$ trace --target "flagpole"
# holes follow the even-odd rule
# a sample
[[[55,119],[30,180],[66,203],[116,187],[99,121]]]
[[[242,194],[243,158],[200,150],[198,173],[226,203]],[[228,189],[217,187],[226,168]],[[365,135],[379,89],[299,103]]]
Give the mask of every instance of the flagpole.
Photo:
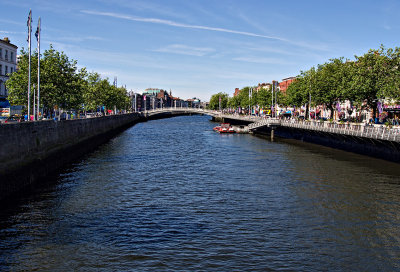
[[[272,84],[271,93],[271,117],[275,117],[273,115],[274,113],[274,109],[273,111],[274,107],[274,91],[275,83],[273,80]]]
[[[37,31],[38,53],[38,63],[37,76],[38,74],[37,90],[38,94],[37,95],[37,117],[39,120],[40,106],[40,41],[41,23],[41,19],[39,16],[38,23]]]
[[[32,17],[32,13],[31,9],[29,14],[28,21],[28,42],[29,52],[28,59],[29,63],[28,80],[28,117],[28,121],[30,121],[30,99],[31,81],[31,25]]]
[[[33,93],[33,121],[36,121],[36,110],[35,106],[36,102],[35,104],[36,100],[36,93],[35,89],[36,89],[35,83],[33,83],[33,91],[32,89]]]

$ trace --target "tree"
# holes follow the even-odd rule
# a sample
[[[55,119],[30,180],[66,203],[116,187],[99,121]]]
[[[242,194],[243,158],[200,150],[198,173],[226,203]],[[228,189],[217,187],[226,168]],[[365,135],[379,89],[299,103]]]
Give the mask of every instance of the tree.
[[[289,85],[286,91],[286,101],[287,105],[298,107],[300,107],[305,104],[308,103],[309,97],[308,92],[309,94],[309,87],[308,82],[305,77],[304,73],[303,73],[299,75],[298,74],[296,81],[295,81]]]
[[[351,98],[350,90],[348,86],[349,84],[349,70],[347,69],[348,65],[347,65],[343,58],[336,58],[330,59],[327,63],[318,66],[317,70],[313,74],[310,74],[311,78],[310,82],[310,86],[312,97],[312,102],[318,105],[325,105],[330,111],[330,118],[333,118],[334,109],[334,105],[340,101],[343,101],[347,98]]]
[[[271,98],[272,94],[271,90],[270,89],[260,88],[260,89],[257,93],[257,104],[262,107],[270,107],[272,102]]]
[[[105,99],[105,95],[107,91],[110,86],[108,80],[101,78],[100,74],[93,72],[88,74],[86,78],[86,82],[83,94],[84,105],[86,110],[96,111],[98,107],[103,106]]]
[[[240,106],[240,104],[239,97],[237,96],[233,96],[233,97],[228,99],[228,107],[236,109],[234,108],[236,108]]]
[[[43,53],[43,58],[41,59],[40,88],[41,105],[45,108],[50,109],[54,109],[55,107],[67,109],[79,109],[83,101],[82,90],[86,73],[85,69],[77,70],[77,61],[71,60],[62,52],[55,51],[51,45],[50,48]],[[27,105],[28,79],[29,53],[22,49],[19,64],[19,69],[11,75],[6,84],[9,91],[9,101],[13,104]],[[37,53],[35,52],[31,58],[31,90],[33,90],[33,86],[36,82],[37,74]]]
[[[399,50],[397,47],[394,51],[393,49],[386,50],[382,45],[379,50],[370,50],[365,54],[361,56],[355,56],[356,60],[354,66],[353,75],[351,84],[355,92],[355,98],[359,101],[365,101],[369,107],[373,109],[373,115],[376,116],[378,100],[386,98],[399,98]]]
[[[18,70],[11,74],[9,78],[5,83],[8,90],[8,98],[11,104],[16,105],[23,105],[27,106],[28,80],[29,64],[28,57],[28,53],[22,47],[21,51],[21,55],[18,62]],[[31,68],[32,72],[31,76],[33,79],[37,77],[37,54],[32,56],[31,62],[32,62]],[[33,103],[33,95],[30,102]]]
[[[227,107],[228,103],[228,94],[220,92],[219,93],[212,95],[210,100],[209,107],[210,109],[214,110],[218,110],[220,107],[220,98],[221,100],[221,109],[223,109]]]
[[[239,91],[238,98],[239,102],[239,106],[243,108],[248,108],[250,104],[249,94],[250,90],[250,87],[244,87]]]

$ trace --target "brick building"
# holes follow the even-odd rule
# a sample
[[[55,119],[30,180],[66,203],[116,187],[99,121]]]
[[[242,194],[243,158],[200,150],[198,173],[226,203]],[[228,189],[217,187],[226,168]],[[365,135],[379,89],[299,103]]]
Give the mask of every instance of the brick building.
[[[281,92],[285,93],[289,85],[295,81],[296,79],[296,77],[290,77],[286,78],[282,79],[282,80],[279,84],[279,88]]]

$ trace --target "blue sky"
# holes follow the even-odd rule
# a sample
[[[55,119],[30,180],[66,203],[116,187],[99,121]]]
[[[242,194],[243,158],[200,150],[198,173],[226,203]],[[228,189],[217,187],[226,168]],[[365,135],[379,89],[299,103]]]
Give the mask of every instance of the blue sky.
[[[73,0],[1,0],[0,19],[0,37],[7,37],[20,48],[27,47],[26,39],[27,33],[26,22],[30,7],[33,13],[33,28],[36,28],[38,17],[42,19],[42,39],[41,50],[48,49],[51,43],[56,50],[65,52],[69,57],[78,61],[78,65],[99,73],[111,81],[117,75],[119,85],[126,85],[128,90],[141,91],[150,87],[172,90],[173,94],[185,99],[195,97],[208,101],[212,94],[222,91],[232,95],[235,89],[298,75],[300,71],[325,62],[334,57],[343,57],[351,59],[383,44],[387,47],[399,47],[400,35],[400,24],[397,19],[400,1],[392,0],[373,1],[365,0],[329,1],[209,0],[92,0],[85,1]]]

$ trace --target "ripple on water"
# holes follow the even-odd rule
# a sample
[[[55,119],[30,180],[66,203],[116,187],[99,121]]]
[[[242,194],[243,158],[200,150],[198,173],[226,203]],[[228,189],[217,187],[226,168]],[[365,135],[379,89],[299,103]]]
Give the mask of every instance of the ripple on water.
[[[63,172],[54,184],[40,189],[37,194],[2,214],[0,222],[0,270],[22,271],[26,270],[143,271],[255,271],[281,270],[302,271],[318,270],[341,271],[391,271],[399,269],[400,215],[400,175],[397,165],[356,155],[301,143],[272,142],[248,135],[219,135],[212,131],[213,124],[204,116],[189,116],[141,123],[127,130]]]

